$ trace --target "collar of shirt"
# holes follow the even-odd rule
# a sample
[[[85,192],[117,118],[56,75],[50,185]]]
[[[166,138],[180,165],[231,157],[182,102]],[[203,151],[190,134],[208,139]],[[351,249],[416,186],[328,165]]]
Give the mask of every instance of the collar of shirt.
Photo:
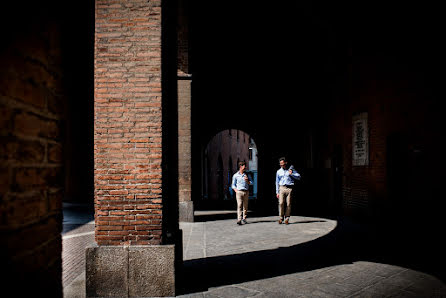
[[[285,169],[281,168],[279,170],[279,175],[286,175],[288,173],[289,169]]]
[[[294,183],[294,182],[290,176],[290,175],[288,171],[290,170],[288,168],[287,170],[282,168],[280,169],[279,169],[278,173],[280,181],[279,180],[279,185],[293,185]]]

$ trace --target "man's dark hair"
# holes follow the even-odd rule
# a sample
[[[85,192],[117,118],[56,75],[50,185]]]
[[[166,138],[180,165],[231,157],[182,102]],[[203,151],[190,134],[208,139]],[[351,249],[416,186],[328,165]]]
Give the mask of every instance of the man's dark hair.
[[[282,161],[287,162],[286,158],[285,157],[281,157],[280,159],[279,157],[279,162]]]
[[[245,161],[241,161],[238,163],[239,167],[240,167],[247,164],[246,163]]]

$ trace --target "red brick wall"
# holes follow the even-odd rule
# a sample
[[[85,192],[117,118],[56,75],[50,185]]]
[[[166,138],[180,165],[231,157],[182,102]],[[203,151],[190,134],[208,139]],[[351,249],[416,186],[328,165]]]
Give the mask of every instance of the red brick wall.
[[[231,135],[228,130],[221,131],[211,139],[206,148],[208,158],[208,162],[206,171],[208,176],[207,185],[208,194],[208,199],[213,200],[219,199],[219,194],[226,198],[228,195],[229,188],[232,182],[232,177],[239,169],[237,162],[237,160],[246,162],[248,171],[249,155],[249,140],[250,136],[241,130],[231,129]],[[221,172],[223,185],[218,185],[218,162],[219,154],[221,154],[222,160],[222,165]],[[228,177],[228,172],[230,171],[229,164],[230,156],[232,159],[232,171]],[[222,187],[222,190],[217,188]]]
[[[179,201],[191,201],[191,80],[179,80],[178,83],[178,138],[179,162],[179,173],[178,177],[179,189]]]
[[[178,70],[178,74],[190,74],[191,72],[189,60],[189,54],[190,48],[189,44],[190,40],[189,25],[189,5],[188,1],[182,0],[178,0],[178,7],[177,34],[177,48]]]
[[[422,208],[427,205],[420,201],[418,206],[407,197],[400,202],[396,201],[393,194],[389,192],[391,188],[389,173],[389,164],[392,160],[388,155],[389,139],[396,135],[404,135],[407,141],[405,149],[408,155],[413,154],[413,148],[420,148],[423,155],[422,164],[418,168],[407,159],[403,162],[409,171],[405,172],[400,169],[404,182],[398,192],[410,196],[411,185],[417,185],[417,189],[422,191],[420,199],[426,201],[432,188],[428,186],[426,179],[419,176],[415,178],[408,177],[422,168],[424,173],[423,177],[435,177],[435,163],[434,156],[438,146],[434,145],[435,135],[439,133],[439,129],[435,124],[440,118],[439,110],[435,108],[435,103],[423,81],[422,74],[411,70],[408,66],[394,61],[385,59],[381,61],[363,58],[351,74],[350,97],[339,100],[333,109],[329,123],[328,137],[330,145],[339,144],[343,147],[343,209],[346,213],[368,215],[381,215],[391,208],[396,208],[402,211],[405,204],[413,204],[412,208]],[[369,144],[369,166],[352,166],[352,116],[360,112],[368,112]]]
[[[7,297],[10,289],[16,297],[30,290],[36,293],[44,290],[47,296],[62,296],[61,270],[61,226],[62,220],[61,207],[63,192],[63,128],[65,97],[63,90],[61,39],[61,30],[60,25],[45,14],[41,15],[36,10],[29,16],[22,10],[20,17],[26,17],[26,21],[13,31],[2,32],[2,45],[0,49],[0,210],[0,258],[2,278],[2,291]],[[5,15],[13,15],[18,10],[5,11]],[[0,26],[5,29],[3,19]],[[21,20],[19,16],[14,20]]]
[[[162,158],[161,87],[161,1],[131,0],[133,1],[96,1],[95,58],[95,96],[95,117],[94,138],[96,233],[96,240],[99,245],[123,245],[160,244],[162,231],[162,175],[161,162]]]

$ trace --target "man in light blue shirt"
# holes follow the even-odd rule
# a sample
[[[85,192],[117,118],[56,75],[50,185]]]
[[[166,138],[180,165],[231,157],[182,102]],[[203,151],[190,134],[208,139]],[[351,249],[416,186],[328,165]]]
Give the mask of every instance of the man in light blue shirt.
[[[276,172],[276,195],[279,201],[279,224],[282,224],[285,215],[285,224],[289,224],[289,222],[291,211],[291,196],[295,180],[300,180],[301,177],[300,174],[295,171],[293,166],[287,168],[287,160],[283,157],[279,159],[279,164],[281,168]],[[286,199],[286,213],[285,211],[285,207],[284,205]]]
[[[239,225],[247,223],[246,219],[247,215],[249,196],[249,185],[253,183],[245,172],[246,167],[246,163],[243,161],[239,163],[239,171],[233,175],[232,182],[232,188],[236,194],[237,206],[237,224]]]

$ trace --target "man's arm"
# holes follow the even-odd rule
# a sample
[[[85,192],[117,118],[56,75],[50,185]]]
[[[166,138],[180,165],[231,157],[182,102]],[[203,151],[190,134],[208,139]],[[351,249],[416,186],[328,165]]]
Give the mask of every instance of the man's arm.
[[[276,183],[275,181],[276,187],[276,194],[279,194],[279,184],[280,180],[279,179],[278,170],[276,173]]]
[[[300,180],[301,176],[297,171],[293,170],[291,170],[292,172],[290,175],[293,179],[298,180]]]
[[[237,193],[236,182],[236,174],[234,174],[232,180],[232,184],[231,186],[235,193],[236,191]]]

